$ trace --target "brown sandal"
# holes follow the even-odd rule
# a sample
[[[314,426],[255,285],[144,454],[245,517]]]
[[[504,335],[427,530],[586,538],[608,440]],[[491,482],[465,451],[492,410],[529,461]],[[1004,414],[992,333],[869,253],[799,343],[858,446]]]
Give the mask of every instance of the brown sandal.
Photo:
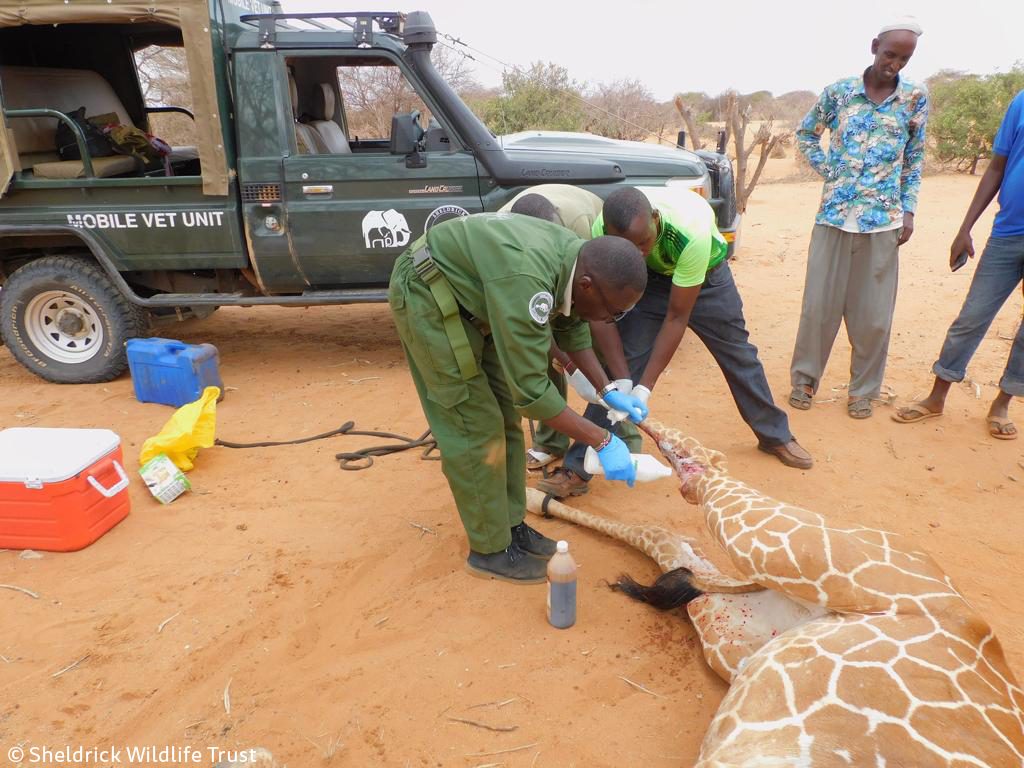
[[[1006,417],[988,416],[986,418],[990,435],[996,439],[1005,440],[1013,440],[1018,438],[1018,431],[1012,420]],[[1008,428],[1013,429],[1012,433],[1005,430]]]
[[[793,387],[789,397],[789,405],[794,408],[800,410],[809,410],[812,405],[813,393],[807,392],[804,385]]]
[[[873,410],[871,402],[869,398],[858,398],[848,402],[847,406],[848,414],[852,418],[860,420],[868,418],[873,415]]]
[[[913,423],[935,417],[941,416],[942,412],[934,412],[926,408],[919,402],[914,402],[909,405],[897,409],[891,414],[891,418],[895,421],[901,423]]]

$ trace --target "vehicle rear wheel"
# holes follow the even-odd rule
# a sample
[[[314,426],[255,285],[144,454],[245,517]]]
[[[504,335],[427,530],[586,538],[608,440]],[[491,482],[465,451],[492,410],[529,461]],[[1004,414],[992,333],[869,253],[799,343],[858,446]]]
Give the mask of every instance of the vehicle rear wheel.
[[[145,335],[148,325],[145,312],[127,299],[98,265],[88,258],[68,256],[49,256],[32,261],[15,271],[0,290],[0,332],[15,358],[29,370],[44,379],[58,383],[91,383],[109,381],[122,373],[127,366],[125,346],[127,339]]]

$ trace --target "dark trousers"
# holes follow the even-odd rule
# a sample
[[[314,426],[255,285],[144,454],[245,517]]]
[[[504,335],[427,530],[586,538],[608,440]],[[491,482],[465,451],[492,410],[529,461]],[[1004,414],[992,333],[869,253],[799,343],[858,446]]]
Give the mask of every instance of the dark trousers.
[[[691,312],[688,325],[710,352],[722,371],[741,416],[764,446],[769,447],[787,443],[793,439],[786,414],[775,405],[756,347],[750,343],[743,315],[741,299],[728,263],[723,263],[709,273]],[[651,355],[655,339],[667,314],[672,283],[671,277],[649,272],[646,291],[633,310],[617,323],[631,376],[635,382],[639,381]],[[585,479],[591,477],[582,469],[586,445],[576,442],[565,457],[564,465]],[[587,419],[604,428],[609,428],[606,408],[590,404],[583,414]]]

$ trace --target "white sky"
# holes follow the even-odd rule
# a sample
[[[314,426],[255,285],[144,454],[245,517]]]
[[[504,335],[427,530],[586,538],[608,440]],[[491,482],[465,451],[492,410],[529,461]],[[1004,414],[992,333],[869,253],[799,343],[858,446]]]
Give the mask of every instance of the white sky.
[[[685,0],[595,0],[586,3],[575,0],[475,0],[418,0],[405,8],[392,0],[282,0],[286,12],[345,10],[427,10],[438,28],[491,56],[523,68],[539,58],[565,66],[574,79],[594,83],[634,77],[640,80],[663,102],[679,91],[705,91],[713,95],[732,86],[743,92],[767,89],[776,95],[799,88],[819,92],[825,85],[841,77],[861,72],[871,61],[869,45],[877,29],[896,15],[916,15],[925,32],[904,75],[919,81],[941,69],[959,69],[985,74],[1010,68],[1016,60],[1024,60],[1024,0],[896,0],[865,0],[792,3],[742,0],[696,3]],[[484,58],[491,68],[475,65],[477,80],[488,86],[500,84],[500,65]]]

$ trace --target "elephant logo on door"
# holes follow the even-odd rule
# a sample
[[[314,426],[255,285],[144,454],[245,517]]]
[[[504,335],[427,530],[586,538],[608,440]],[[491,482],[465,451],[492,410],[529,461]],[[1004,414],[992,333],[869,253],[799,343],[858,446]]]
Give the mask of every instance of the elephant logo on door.
[[[390,249],[403,247],[408,244],[411,234],[409,226],[404,215],[392,208],[385,211],[369,211],[362,220],[362,232],[364,237],[365,247],[369,249],[380,248]]]

